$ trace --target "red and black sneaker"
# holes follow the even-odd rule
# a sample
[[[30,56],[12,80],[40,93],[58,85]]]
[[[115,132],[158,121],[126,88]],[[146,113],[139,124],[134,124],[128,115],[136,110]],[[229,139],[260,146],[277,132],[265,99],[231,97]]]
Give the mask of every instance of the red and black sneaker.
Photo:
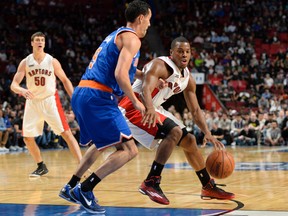
[[[169,205],[170,202],[164,194],[160,187],[161,176],[151,176],[149,179],[144,181],[139,188],[139,192],[143,194],[148,196],[151,200],[157,203],[165,205]]]
[[[206,200],[213,199],[226,200],[230,200],[234,198],[235,196],[233,193],[227,192],[222,189],[217,187],[217,185],[220,186],[227,186],[225,185],[219,184],[215,184],[214,180],[212,179],[211,179],[208,184],[204,187],[202,187],[201,198],[202,199]]]

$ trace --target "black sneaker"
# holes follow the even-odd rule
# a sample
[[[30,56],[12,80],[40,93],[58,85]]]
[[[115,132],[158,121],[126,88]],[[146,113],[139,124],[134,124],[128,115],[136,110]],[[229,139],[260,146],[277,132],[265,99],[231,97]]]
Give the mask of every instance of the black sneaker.
[[[29,177],[39,177],[43,175],[48,173],[48,170],[45,164],[44,164],[40,166],[38,166],[38,167],[35,171],[30,174]]]

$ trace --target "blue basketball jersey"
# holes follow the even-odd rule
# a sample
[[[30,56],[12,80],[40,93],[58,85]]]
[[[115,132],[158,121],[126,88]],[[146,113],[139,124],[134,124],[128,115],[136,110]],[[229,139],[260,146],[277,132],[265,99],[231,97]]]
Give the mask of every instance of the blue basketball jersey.
[[[115,71],[120,51],[117,47],[116,43],[116,39],[117,35],[123,32],[128,31],[132,32],[136,34],[134,30],[130,28],[125,27],[121,27],[106,37],[99,47],[95,52],[90,63],[81,79],[84,80],[93,80],[103,84],[111,88],[116,96],[120,96],[124,94],[120,88],[115,78]],[[131,84],[133,82],[140,54],[139,50],[138,53],[134,56],[129,72],[129,77]]]

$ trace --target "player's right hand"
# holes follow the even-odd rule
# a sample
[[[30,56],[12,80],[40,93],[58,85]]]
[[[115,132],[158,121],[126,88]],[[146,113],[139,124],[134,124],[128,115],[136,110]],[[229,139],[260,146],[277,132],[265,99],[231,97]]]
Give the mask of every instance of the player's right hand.
[[[147,108],[144,117],[142,119],[141,123],[143,123],[144,127],[147,123],[148,124],[148,128],[153,127],[155,127],[157,122],[162,125],[162,122],[158,113],[156,112],[154,108]]]
[[[23,89],[21,95],[27,99],[33,99],[34,97],[33,93],[27,89]]]
[[[144,105],[138,100],[135,101],[137,102],[133,103],[133,105],[135,109],[140,111],[142,116],[144,116],[145,115],[146,109]]]

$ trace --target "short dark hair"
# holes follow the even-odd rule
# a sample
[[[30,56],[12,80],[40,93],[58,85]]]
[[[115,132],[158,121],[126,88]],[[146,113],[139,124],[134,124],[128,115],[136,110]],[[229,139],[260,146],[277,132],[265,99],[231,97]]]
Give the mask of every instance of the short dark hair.
[[[135,0],[131,2],[130,2],[127,7],[125,11],[125,17],[127,22],[131,22],[133,23],[139,15],[143,15],[146,16],[149,12],[151,9],[150,5],[144,1],[139,0]]]
[[[180,36],[176,38],[172,41],[171,45],[171,49],[173,49],[175,46],[177,42],[184,42],[189,43],[188,39],[184,38],[186,37]]]
[[[35,37],[44,37],[45,39],[45,34],[41,32],[38,32],[34,33],[31,37],[31,41],[33,41]]]

